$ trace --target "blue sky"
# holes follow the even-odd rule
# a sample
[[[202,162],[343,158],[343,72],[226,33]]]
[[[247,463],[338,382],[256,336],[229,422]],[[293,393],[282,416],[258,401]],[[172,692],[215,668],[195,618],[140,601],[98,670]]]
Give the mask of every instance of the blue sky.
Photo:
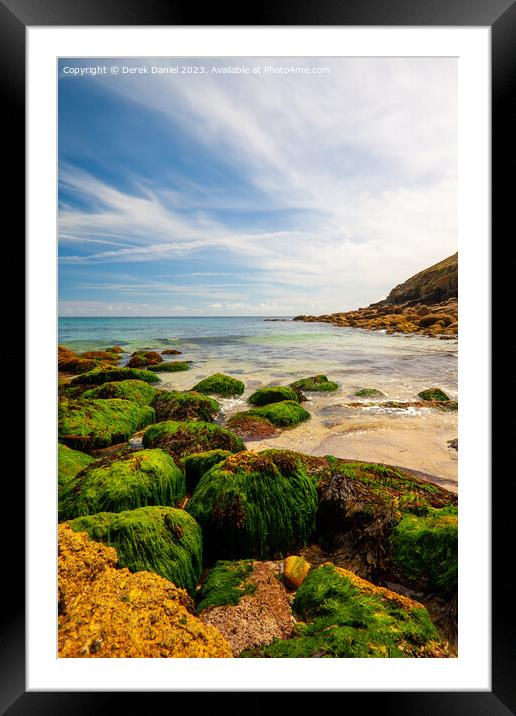
[[[315,314],[355,308],[382,299],[394,285],[456,251],[456,60],[443,58],[415,58],[166,60],[59,60],[59,315],[276,315]],[[205,68],[204,74],[125,74],[123,68],[187,65]],[[211,69],[228,65],[263,69],[259,74],[215,74]],[[108,74],[70,75],[68,69],[92,66],[107,66]],[[283,70],[288,67],[329,67],[324,73],[292,74]],[[265,64],[279,69],[278,74],[263,74]]]

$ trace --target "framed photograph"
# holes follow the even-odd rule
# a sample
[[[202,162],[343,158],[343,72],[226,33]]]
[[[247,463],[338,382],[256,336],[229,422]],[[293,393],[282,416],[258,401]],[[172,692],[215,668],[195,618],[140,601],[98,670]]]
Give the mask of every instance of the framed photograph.
[[[491,93],[494,129],[505,113],[514,7],[477,8],[476,14],[451,2],[426,17],[423,8],[357,11],[325,7],[252,19],[195,25],[171,8],[127,6],[95,14],[75,3],[43,9],[3,2],[7,91],[12,102],[13,140],[21,137],[19,107],[26,81],[28,372],[26,619],[12,620],[6,640],[4,708],[14,714],[90,704],[102,691],[347,691],[372,699],[392,699],[398,713],[506,713],[514,704],[510,659],[501,617],[504,596],[491,608],[490,283]]]

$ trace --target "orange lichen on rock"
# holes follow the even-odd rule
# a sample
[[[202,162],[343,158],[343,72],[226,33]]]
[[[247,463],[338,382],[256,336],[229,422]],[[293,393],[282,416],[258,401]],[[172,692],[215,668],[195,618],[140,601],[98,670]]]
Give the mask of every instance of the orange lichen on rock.
[[[293,555],[286,558],[283,563],[283,578],[284,580],[290,588],[295,589],[299,588],[310,570],[311,566],[303,557]]]
[[[110,657],[127,658],[172,657],[181,658],[194,657],[225,658],[233,656],[230,647],[217,629],[203,623],[190,613],[194,606],[186,591],[157,575],[149,572],[130,573],[128,569],[116,569],[117,557],[114,549],[90,540],[86,533],[75,533],[66,525],[60,525],[58,563],[59,582],[58,657]]]
[[[335,571],[348,580],[363,593],[372,595],[394,603],[403,610],[409,610],[423,607],[420,603],[403,595],[383,587],[377,586],[368,581],[363,579],[350,571],[340,567],[335,567]],[[330,563],[325,563],[325,566],[335,566]]]

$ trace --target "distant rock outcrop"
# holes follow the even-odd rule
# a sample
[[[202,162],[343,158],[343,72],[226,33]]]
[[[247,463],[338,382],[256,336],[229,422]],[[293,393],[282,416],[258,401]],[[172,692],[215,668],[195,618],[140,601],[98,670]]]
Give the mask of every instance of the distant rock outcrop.
[[[357,310],[318,316],[297,315],[293,320],[312,322],[326,322],[345,327],[354,327],[375,330],[384,330],[389,333],[399,332],[404,333],[420,333],[445,339],[455,337],[458,332],[458,254],[456,253],[442,261],[416,274],[403,283],[392,289],[386,299]]]

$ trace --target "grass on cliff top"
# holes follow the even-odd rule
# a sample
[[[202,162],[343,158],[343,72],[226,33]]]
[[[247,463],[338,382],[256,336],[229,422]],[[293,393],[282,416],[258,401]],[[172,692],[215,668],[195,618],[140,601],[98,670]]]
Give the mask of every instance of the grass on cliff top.
[[[128,567],[133,572],[147,570],[163,576],[177,586],[182,587],[193,594],[202,569],[202,535],[200,527],[192,517],[183,510],[162,506],[148,506],[133,510],[115,513],[103,512],[87,516],[79,517],[68,523],[76,533],[86,531],[91,539],[116,548],[120,567]]]
[[[301,402],[302,398],[302,392],[291,387],[283,386],[278,386],[276,387],[262,388],[251,394],[247,400],[250,404],[258,407],[282,401],[287,401]]]
[[[245,451],[231,456],[205,473],[194,491],[186,509],[202,525],[206,548],[212,559],[280,556],[307,543],[314,530],[317,504],[317,494],[314,484],[300,466],[284,476],[270,458]]]
[[[94,388],[86,390],[81,396],[86,399],[95,399],[118,398],[134,401],[141,404],[150,405],[156,394],[156,389],[143,380],[125,380],[117,382],[108,382]]]
[[[441,595],[448,596],[457,588],[458,578],[458,512],[456,506],[449,506],[439,509],[427,508],[420,514],[406,512],[391,534],[390,541],[390,551],[394,563],[406,577],[417,582],[423,581],[426,587]]]
[[[230,376],[220,373],[216,373],[202,380],[191,388],[192,391],[196,391],[200,393],[220,395],[226,397],[243,394],[245,387],[243,382]]]
[[[148,427],[143,436],[143,447],[160,447],[180,458],[195,453],[218,449],[234,452],[245,450],[245,446],[242,440],[232,432],[215,424],[200,421],[192,422],[164,421]]]
[[[150,371],[123,367],[118,368],[104,369],[95,369],[73,378],[71,382],[77,384],[99,385],[108,382],[129,380],[131,379],[144,381],[148,383],[159,382],[160,378]]]
[[[69,520],[79,516],[104,512],[118,512],[130,510],[149,505],[159,505],[172,506],[179,499],[185,496],[185,481],[183,473],[177,466],[171,456],[159,449],[135,451],[121,457],[110,457],[88,466],[67,482],[66,486],[59,490],[59,520]]]
[[[126,441],[136,431],[153,422],[155,415],[154,410],[150,407],[126,400],[118,399],[101,399],[97,400],[64,400],[59,403],[58,410],[58,439],[69,447],[86,451],[105,447]]]
[[[220,404],[214,399],[199,393],[192,391],[183,392],[173,391],[160,391],[155,397],[153,405],[155,409],[158,420],[190,421],[199,420],[210,423],[220,410]]]
[[[310,413],[305,410],[298,402],[291,400],[285,400],[280,402],[276,402],[246,411],[248,415],[267,419],[274,425],[282,427],[292,426],[310,418]]]
[[[416,603],[360,580],[353,575],[332,565],[326,564],[310,572],[297,592],[293,605],[294,611],[308,623],[297,625],[297,637],[286,640],[277,640],[270,645],[246,652],[244,656],[278,657],[393,658],[408,658],[418,656],[434,656],[433,651],[440,638],[425,608]]]
[[[290,387],[296,388],[310,392],[331,391],[337,390],[338,384],[332,381],[329,381],[325,375],[316,375],[296,381],[290,384]]]
[[[252,560],[241,560],[239,561],[218,561],[208,573],[204,582],[196,597],[198,601],[197,608],[198,613],[211,607],[226,605],[237,605],[242,596],[254,593],[257,586],[247,580],[252,572]]]

